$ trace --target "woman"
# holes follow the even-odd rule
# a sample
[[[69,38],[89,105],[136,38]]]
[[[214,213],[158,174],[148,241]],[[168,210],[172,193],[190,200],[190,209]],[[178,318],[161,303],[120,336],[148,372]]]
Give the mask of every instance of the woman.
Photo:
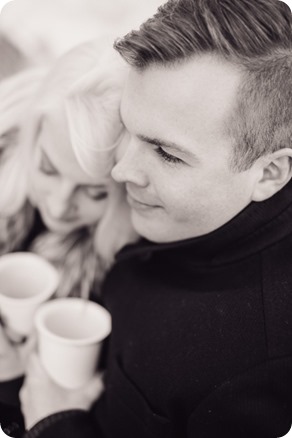
[[[26,249],[39,253],[59,267],[61,274],[61,282],[57,296],[77,295],[88,296],[96,275],[100,278],[104,269],[94,252],[94,243],[98,223],[105,212],[109,201],[108,192],[113,189],[109,173],[113,165],[115,148],[125,136],[119,117],[118,105],[125,69],[107,46],[104,39],[81,45],[61,58],[49,73],[38,69],[28,70],[0,83],[0,182],[2,188],[0,198],[0,254]],[[84,147],[100,149],[97,162],[92,163],[93,174],[89,174],[80,168],[74,152]],[[92,74],[100,78],[91,98],[86,97],[86,109],[78,97],[81,90],[84,97]],[[108,264],[113,255],[102,241],[98,253],[104,256],[102,262]],[[92,68],[92,73],[85,75]]]
[[[127,140],[119,115],[119,102],[126,69],[109,45],[107,38],[83,44],[61,57],[49,73],[39,69],[27,70],[0,83],[0,183],[2,188],[0,199],[0,254],[20,250],[31,250],[43,256],[59,268],[61,280],[56,296],[74,295],[88,297],[92,288],[100,283],[116,252],[122,245],[136,237],[130,225],[127,208],[122,190],[111,181],[110,174],[117,146]],[[12,404],[17,405],[19,388],[23,380],[12,380],[23,373],[23,365],[20,359],[23,355],[22,346],[11,346],[1,331],[0,342],[0,380],[10,382],[0,385],[0,400],[5,403],[8,392],[10,399],[13,391],[15,395]],[[10,416],[1,409],[2,425],[15,414],[15,410]],[[100,151],[93,163],[91,148]],[[79,160],[86,164],[87,172],[80,167]],[[92,89],[92,77],[95,79],[96,88]]]

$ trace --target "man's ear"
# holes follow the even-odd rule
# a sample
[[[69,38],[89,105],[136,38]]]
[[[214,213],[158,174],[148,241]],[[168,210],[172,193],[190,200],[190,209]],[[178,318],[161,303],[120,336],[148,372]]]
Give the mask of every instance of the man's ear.
[[[284,148],[261,158],[257,164],[259,167],[259,178],[255,185],[252,197],[252,200],[256,202],[264,201],[272,196],[284,187],[289,181],[292,175],[292,148]]]

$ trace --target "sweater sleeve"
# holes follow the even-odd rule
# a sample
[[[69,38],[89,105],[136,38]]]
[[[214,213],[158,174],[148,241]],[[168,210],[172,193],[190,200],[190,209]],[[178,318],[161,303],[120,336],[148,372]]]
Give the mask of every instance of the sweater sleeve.
[[[292,356],[268,361],[225,382],[214,390],[193,412],[189,418],[188,425],[188,438],[216,438],[220,437],[229,438],[276,438],[284,436],[290,431],[292,420]]]
[[[66,437],[75,438],[102,438],[103,436],[100,431],[90,412],[81,410],[68,410],[51,415],[40,421],[24,434],[23,438],[62,438]]]

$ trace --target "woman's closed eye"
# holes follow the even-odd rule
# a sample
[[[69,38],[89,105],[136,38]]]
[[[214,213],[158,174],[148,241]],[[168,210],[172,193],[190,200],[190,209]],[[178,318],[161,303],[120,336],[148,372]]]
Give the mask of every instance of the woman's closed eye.
[[[44,174],[53,176],[54,175],[58,175],[58,172],[52,164],[44,152],[42,152],[41,155],[41,157],[39,165],[39,170]]]
[[[86,193],[88,197],[94,200],[103,200],[107,198],[108,194],[108,192],[104,189],[97,186],[85,186],[83,189],[85,193]]]

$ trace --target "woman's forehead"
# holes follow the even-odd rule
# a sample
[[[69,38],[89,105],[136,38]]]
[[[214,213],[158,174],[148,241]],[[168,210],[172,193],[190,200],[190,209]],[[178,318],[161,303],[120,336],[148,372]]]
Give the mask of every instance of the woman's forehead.
[[[38,143],[41,149],[41,152],[45,153],[46,157],[60,175],[67,177],[79,184],[89,184],[108,185],[110,177],[108,166],[105,165],[102,155],[97,165],[94,174],[90,175],[83,169],[79,163],[73,148],[67,121],[64,112],[63,117],[61,113],[56,111],[55,113],[51,113],[42,117],[39,127]]]

